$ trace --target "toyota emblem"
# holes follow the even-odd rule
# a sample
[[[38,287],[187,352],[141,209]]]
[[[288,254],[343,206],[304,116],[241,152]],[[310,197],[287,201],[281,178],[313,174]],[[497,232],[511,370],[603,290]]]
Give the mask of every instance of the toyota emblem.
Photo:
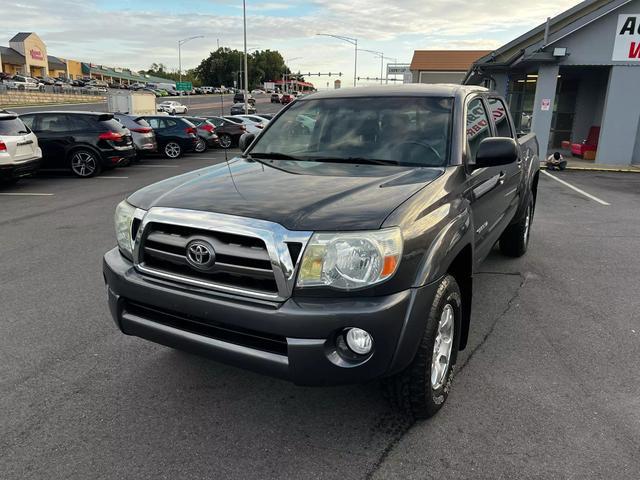
[[[192,240],[187,246],[186,258],[189,264],[196,269],[206,271],[211,269],[215,262],[215,250],[211,244],[203,240]]]

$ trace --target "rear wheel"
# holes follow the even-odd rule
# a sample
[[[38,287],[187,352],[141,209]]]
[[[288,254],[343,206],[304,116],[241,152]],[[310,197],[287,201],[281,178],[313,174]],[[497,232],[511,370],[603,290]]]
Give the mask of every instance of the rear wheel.
[[[411,364],[402,372],[386,381],[392,403],[398,408],[418,419],[430,418],[440,409],[447,399],[453,377],[460,340],[462,304],[460,289],[454,277],[448,274],[441,280],[428,313],[425,329],[416,354]]]
[[[80,149],[72,152],[70,156],[70,166],[73,174],[81,178],[88,178],[97,175],[101,172],[102,168],[99,158],[94,152],[86,149]]]
[[[219,142],[221,147],[224,148],[230,148],[232,144],[232,140],[231,136],[225,133],[219,135]]]
[[[196,153],[202,153],[206,151],[207,149],[207,145],[205,141],[201,138],[199,138],[198,141],[195,146],[195,149],[194,149]]]
[[[508,226],[500,237],[499,244],[500,249],[503,254],[512,257],[518,257],[522,256],[526,253],[528,246],[530,234],[530,229],[533,217],[534,207],[533,196],[529,195],[528,203],[525,212],[520,220]]]
[[[174,159],[180,157],[182,153],[181,146],[176,142],[171,141],[165,144],[163,151],[164,155],[168,158]]]

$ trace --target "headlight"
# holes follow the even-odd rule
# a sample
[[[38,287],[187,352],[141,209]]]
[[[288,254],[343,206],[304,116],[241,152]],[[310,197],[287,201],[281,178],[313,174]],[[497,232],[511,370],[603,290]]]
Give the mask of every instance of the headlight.
[[[348,290],[362,288],[379,283],[391,277],[397,269],[402,253],[402,236],[398,227],[383,230],[364,232],[326,233],[317,233],[312,236],[305,250],[297,280],[297,287],[327,286],[344,290]]]
[[[117,242],[120,249],[129,259],[132,259],[133,246],[132,231],[132,225],[136,208],[125,201],[121,201],[116,208],[114,219],[115,219],[115,225]]]

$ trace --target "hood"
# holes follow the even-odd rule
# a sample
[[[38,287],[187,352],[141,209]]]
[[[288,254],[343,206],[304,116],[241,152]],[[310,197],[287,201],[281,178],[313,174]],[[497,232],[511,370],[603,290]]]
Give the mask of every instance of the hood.
[[[277,223],[290,230],[355,230],[378,229],[389,214],[411,196],[443,173],[442,168],[412,168],[393,166],[286,161],[259,162],[236,157],[228,163],[222,163],[165,180],[144,188],[131,195],[128,200],[132,205],[146,210],[155,206],[205,211],[261,219]]]

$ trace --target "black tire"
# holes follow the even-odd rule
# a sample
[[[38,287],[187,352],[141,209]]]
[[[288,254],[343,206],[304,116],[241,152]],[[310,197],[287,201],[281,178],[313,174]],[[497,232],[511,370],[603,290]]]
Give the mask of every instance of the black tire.
[[[89,178],[100,174],[103,168],[100,158],[94,151],[87,149],[76,149],[69,153],[69,163],[72,173],[79,178]]]
[[[202,153],[206,152],[208,148],[207,144],[205,140],[201,138],[199,138],[194,149],[195,153]]]
[[[233,143],[233,139],[232,138],[229,134],[224,133],[219,135],[219,142],[221,147],[226,149],[231,147]]]
[[[508,226],[502,234],[499,241],[499,246],[502,253],[507,256],[514,257],[521,257],[526,253],[529,241],[531,224],[533,219],[534,209],[533,195],[529,195],[527,206],[524,213],[520,219]]]
[[[459,287],[454,277],[447,274],[440,282],[428,314],[425,330],[412,363],[402,372],[391,378],[386,379],[385,384],[390,399],[394,407],[416,419],[424,419],[429,418],[436,414],[443,405],[448,397],[455,369],[460,339],[462,311],[462,299]],[[449,343],[442,340],[446,335],[439,335],[439,329],[441,320],[445,314],[445,310],[453,314],[453,318],[449,317],[449,323],[453,323],[453,332],[449,331],[450,347],[448,362],[444,368],[439,371],[440,375],[436,375],[436,381],[432,383],[434,349],[436,338],[440,338],[440,345]]]

